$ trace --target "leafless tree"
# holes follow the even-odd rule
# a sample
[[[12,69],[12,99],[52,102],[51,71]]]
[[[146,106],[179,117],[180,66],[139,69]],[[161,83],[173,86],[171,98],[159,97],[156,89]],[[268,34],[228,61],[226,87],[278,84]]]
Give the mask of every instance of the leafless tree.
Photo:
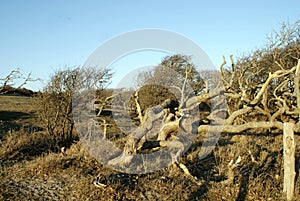
[[[12,70],[5,78],[0,78],[0,94],[4,94],[8,92],[6,89],[9,87],[14,87],[15,91],[16,89],[20,89],[24,86],[29,82],[37,81],[37,80],[32,78],[32,74],[30,73],[26,76],[25,76],[21,73],[20,69],[14,69],[16,70]],[[16,81],[19,81],[19,84],[16,84]]]

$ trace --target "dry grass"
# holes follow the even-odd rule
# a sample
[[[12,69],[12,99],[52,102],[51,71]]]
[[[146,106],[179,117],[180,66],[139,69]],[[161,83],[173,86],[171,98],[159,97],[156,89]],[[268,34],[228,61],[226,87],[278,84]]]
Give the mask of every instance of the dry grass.
[[[18,112],[23,111],[21,112],[28,113],[35,112],[33,105],[33,99],[32,97],[16,96],[7,96],[1,95],[0,98],[0,105],[1,111],[5,111]]]
[[[222,134],[217,146],[207,158],[199,160],[197,156],[202,139],[200,135],[194,144],[181,160],[187,166],[191,173],[203,181],[202,185],[198,186],[181,172],[178,167],[173,165],[163,170],[154,173],[143,175],[128,175],[116,172],[100,164],[87,153],[81,143],[76,141],[62,153],[59,148],[54,149],[51,139],[41,130],[27,129],[38,127],[34,114],[34,108],[30,98],[0,96],[1,129],[0,166],[0,200],[207,200],[215,201],[228,200],[256,200],[283,200],[282,191],[283,187],[282,142],[282,134],[274,132],[270,133],[264,132],[260,135],[249,132],[236,135]],[[241,159],[238,167],[234,169],[234,181],[228,184],[224,183],[228,176],[228,163],[232,160],[236,160],[240,155]],[[297,152],[297,169],[296,194],[299,201],[300,181],[299,171],[300,161],[300,136],[296,134]],[[93,183],[97,174],[100,181],[107,184],[107,188],[96,188]]]

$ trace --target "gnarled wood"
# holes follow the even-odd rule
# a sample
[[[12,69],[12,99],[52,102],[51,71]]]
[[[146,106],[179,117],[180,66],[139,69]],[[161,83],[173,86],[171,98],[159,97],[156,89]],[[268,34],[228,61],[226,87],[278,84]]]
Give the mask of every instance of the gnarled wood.
[[[283,192],[287,194],[286,195],[288,201],[292,200],[294,195],[295,175],[296,175],[295,168],[295,151],[294,130],[294,125],[293,123],[285,122],[283,125],[283,146],[284,152],[283,150],[284,162],[284,185]]]

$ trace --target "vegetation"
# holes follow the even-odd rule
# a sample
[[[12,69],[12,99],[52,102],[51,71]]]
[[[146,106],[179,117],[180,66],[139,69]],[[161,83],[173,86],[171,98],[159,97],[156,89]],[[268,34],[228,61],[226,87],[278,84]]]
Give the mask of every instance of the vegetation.
[[[160,104],[163,103],[164,100],[169,99],[176,101],[177,100],[176,96],[172,93],[165,87],[158,85],[152,84],[148,84],[150,85],[145,85],[141,87],[138,91],[139,100],[142,114],[145,115],[145,113],[146,109]],[[130,102],[130,106],[135,114],[137,111],[135,100],[135,96],[133,95],[132,94]]]
[[[73,69],[69,69],[63,70],[56,72],[54,76],[52,76],[50,81],[43,92],[37,95],[35,104],[38,106],[37,111],[39,118],[44,122],[44,126],[49,136],[53,138],[57,143],[72,143],[74,139],[79,138],[74,131],[74,122],[73,118],[72,109],[74,106],[72,100],[77,94],[77,93],[81,92],[80,97],[87,99],[93,99],[93,97],[85,97],[86,91],[92,90],[93,87],[102,88],[108,83],[111,77],[111,73],[107,70],[99,70],[95,68],[77,68]]]
[[[32,82],[37,80],[33,79],[31,74],[28,74],[28,75],[24,77],[24,76],[20,71],[19,69],[14,69],[16,70],[12,70],[6,77],[2,78],[0,78],[0,94],[14,94],[27,95],[32,95],[32,91],[28,90],[22,87],[25,85],[29,82]],[[16,85],[15,81],[19,81],[19,85],[15,86]]]
[[[142,72],[138,77],[138,84],[142,86],[149,84],[155,84],[163,86],[181,87],[185,79],[187,82],[187,86],[189,86],[191,91],[193,90],[194,94],[199,94],[205,86],[203,80],[195,66],[192,62],[191,57],[185,55],[175,54],[177,55],[169,56],[163,58],[159,66],[158,66],[153,70]]]
[[[299,199],[300,183],[299,164],[300,148],[300,92],[299,88],[300,58],[300,21],[292,25],[283,25],[281,31],[272,33],[266,46],[235,60],[230,56],[231,65],[226,67],[226,59],[220,66],[220,72],[203,72],[204,76],[200,77],[189,56],[177,55],[164,58],[159,66],[152,71],[141,73],[139,83],[142,87],[137,91],[117,91],[114,95],[112,90],[104,89],[112,76],[109,70],[85,69],[80,68],[57,71],[43,92],[33,97],[0,96],[0,173],[1,177],[0,188],[0,200],[254,200],[284,200],[283,192],[283,142],[282,138],[283,122],[295,123],[296,167],[295,200]],[[193,141],[181,158],[177,157],[168,167],[152,173],[138,174],[125,174],[105,167],[93,158],[79,139],[74,126],[74,110],[79,102],[73,100],[94,100],[88,94],[95,89],[99,89],[95,94],[98,100],[107,105],[124,107],[118,115],[113,117],[112,113],[100,113],[95,119],[104,133],[104,137],[122,149],[123,153],[112,157],[109,163],[130,163],[130,159],[124,160],[124,154],[131,153],[133,158],[139,153],[152,153],[167,146],[172,146],[180,151],[187,137],[180,134],[180,128],[193,135]],[[117,121],[121,121],[126,111],[132,111],[132,118],[138,117],[141,137],[133,138],[125,135]],[[206,144],[205,137],[209,128],[213,132],[223,131],[215,148],[204,158],[198,157],[202,152],[201,145]],[[144,137],[148,128],[160,127],[150,140],[149,136]],[[220,87],[220,80],[225,87]],[[124,128],[128,126],[125,121]]]
[[[2,88],[0,93],[3,94],[8,95],[12,95],[27,96],[33,96],[34,94],[35,93],[31,90],[24,88],[15,88],[8,85],[7,85],[3,87]]]

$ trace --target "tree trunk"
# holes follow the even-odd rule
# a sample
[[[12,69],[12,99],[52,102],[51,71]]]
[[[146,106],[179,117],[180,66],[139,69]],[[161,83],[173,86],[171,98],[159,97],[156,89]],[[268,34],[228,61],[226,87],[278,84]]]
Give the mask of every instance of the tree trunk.
[[[294,123],[286,122],[283,125],[283,143],[284,155],[284,186],[283,191],[286,195],[288,201],[292,200],[293,198],[294,189],[295,175],[296,175],[295,170],[295,152],[294,131]]]

